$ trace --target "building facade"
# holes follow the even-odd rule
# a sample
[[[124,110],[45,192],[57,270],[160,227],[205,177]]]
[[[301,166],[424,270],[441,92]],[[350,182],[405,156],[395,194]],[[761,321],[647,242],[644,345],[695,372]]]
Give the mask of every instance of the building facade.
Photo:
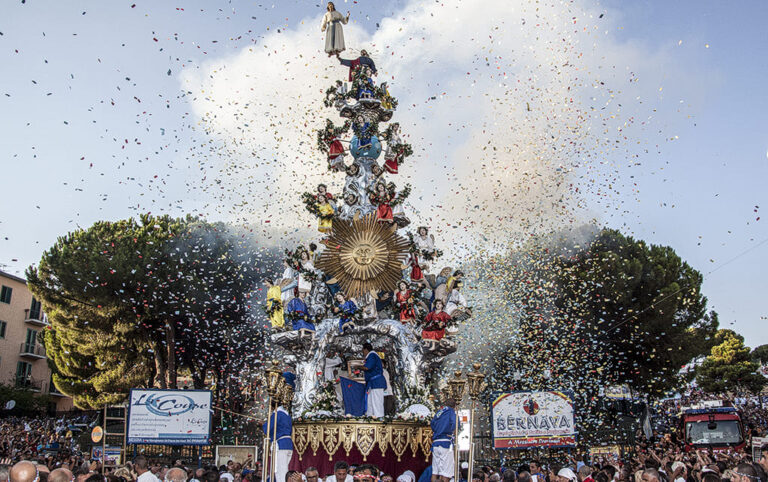
[[[25,279],[0,271],[0,383],[9,384],[19,388],[24,388],[43,395],[50,395],[56,411],[64,411],[71,410],[73,405],[71,398],[60,393],[53,384],[45,350],[40,340],[40,332],[49,326],[45,313],[43,313],[40,301],[36,300],[28,289]]]

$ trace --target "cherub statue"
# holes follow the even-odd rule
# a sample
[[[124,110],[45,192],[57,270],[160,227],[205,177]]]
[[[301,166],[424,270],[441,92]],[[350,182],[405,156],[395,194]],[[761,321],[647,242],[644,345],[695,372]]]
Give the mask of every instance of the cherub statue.
[[[420,226],[417,231],[417,235],[413,239],[414,243],[419,254],[429,259],[435,251],[435,247],[434,236],[429,234],[429,229],[425,226]]]
[[[298,282],[298,287],[299,293],[309,293],[312,288],[312,280],[301,271],[305,271],[314,273],[315,269],[310,253],[306,249],[302,249],[300,253],[300,265],[302,269],[299,273]]]
[[[440,341],[445,335],[445,328],[451,320],[451,316],[443,310],[444,308],[444,304],[442,300],[436,300],[434,304],[434,310],[428,313],[424,319],[424,324],[422,332],[422,339],[427,340],[433,340]]]
[[[309,311],[305,302],[306,292],[300,291],[298,298],[293,298],[286,306],[285,311],[286,317],[292,321],[292,330],[306,330],[315,331],[315,325],[309,321]]]
[[[383,223],[394,224],[394,219],[393,212],[391,204],[395,197],[394,193],[387,189],[387,186],[382,182],[378,182],[369,196],[372,204],[377,206],[376,215],[377,222]]]
[[[351,300],[347,300],[343,292],[340,291],[335,294],[335,304],[332,309],[332,312],[339,317],[339,332],[342,333],[348,328],[354,326],[354,316],[358,309],[357,305]]]
[[[281,288],[280,284],[275,284],[272,279],[268,279],[264,281],[268,289],[267,294],[267,300],[266,309],[272,328],[281,329],[284,327],[284,317]]]
[[[390,174],[398,174],[399,159],[400,155],[398,148],[402,142],[399,133],[399,123],[393,123],[388,130],[387,137],[387,147],[384,156],[385,161],[384,163],[384,167]]]
[[[400,280],[398,284],[397,290],[394,295],[394,300],[399,312],[399,320],[403,323],[413,322],[415,319],[414,298],[413,291],[409,288],[407,282]]]
[[[324,233],[328,233],[332,231],[333,217],[335,213],[335,210],[333,206],[328,200],[326,194],[318,194],[318,205],[317,207],[320,214],[318,225],[318,231]]]
[[[453,284],[453,288],[448,295],[445,310],[450,316],[458,321],[463,321],[471,316],[471,311],[468,306],[465,298],[461,291],[463,284],[460,280]]]

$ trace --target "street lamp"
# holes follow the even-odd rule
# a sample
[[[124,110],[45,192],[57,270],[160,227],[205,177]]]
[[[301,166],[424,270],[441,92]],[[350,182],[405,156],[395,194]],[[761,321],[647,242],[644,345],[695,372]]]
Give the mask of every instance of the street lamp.
[[[266,482],[268,478],[274,480],[274,476],[266,474],[271,474],[274,470],[268,471],[270,464],[270,459],[274,461],[272,454],[273,450],[270,449],[270,432],[276,432],[276,422],[273,428],[271,422],[273,412],[272,407],[274,402],[276,410],[279,400],[277,397],[281,387],[281,381],[284,385],[285,381],[280,370],[278,360],[273,360],[271,367],[267,369],[264,377],[268,396],[267,427],[266,435],[263,445],[263,457],[262,482]],[[273,444],[275,436],[272,436]]]
[[[459,447],[458,449],[458,434],[459,422],[458,409],[464,394],[464,391],[466,382],[462,377],[462,371],[456,371],[453,378],[448,380],[447,385],[448,383],[447,391],[449,395],[455,402],[455,407],[456,419],[454,433],[454,448],[455,452],[454,456],[455,460],[455,476],[454,480],[460,480]]]

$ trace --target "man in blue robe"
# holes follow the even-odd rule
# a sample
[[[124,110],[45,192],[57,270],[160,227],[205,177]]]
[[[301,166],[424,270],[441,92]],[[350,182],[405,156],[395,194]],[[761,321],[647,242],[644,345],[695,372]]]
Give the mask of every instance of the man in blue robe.
[[[374,350],[370,342],[363,343],[364,364],[361,368],[364,372],[367,394],[367,400],[366,415],[376,418],[382,418],[384,415],[384,394],[386,387],[386,380],[383,375],[383,367],[381,359]]]
[[[444,406],[436,413],[431,422],[431,427],[433,432],[431,449],[432,451],[432,471],[431,482],[448,482],[455,476],[454,449],[454,432],[456,428],[456,422],[455,401],[450,398],[446,398],[444,402]]]
[[[306,292],[299,292],[299,298],[293,298],[286,306],[285,310],[292,322],[292,329],[294,330],[305,329],[315,331],[315,327],[313,323],[307,321],[309,316],[309,311],[304,299],[306,296]]]
[[[290,461],[293,453],[292,430],[292,418],[286,409],[279,405],[273,413],[269,422],[269,434],[267,428],[268,422],[263,423],[263,428],[264,434],[269,438],[270,444],[270,448],[272,440],[277,440],[277,445],[276,458],[273,462],[275,476],[273,480],[278,481],[285,481]]]

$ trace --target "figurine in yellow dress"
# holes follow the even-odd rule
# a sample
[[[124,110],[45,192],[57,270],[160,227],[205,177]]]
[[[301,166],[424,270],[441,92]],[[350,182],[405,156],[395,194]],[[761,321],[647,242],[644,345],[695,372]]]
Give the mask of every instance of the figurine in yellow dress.
[[[317,198],[318,200],[318,210],[320,215],[319,220],[318,229],[320,232],[327,233],[331,232],[332,228],[332,219],[335,213],[332,205],[328,201],[325,195],[319,194]]]
[[[267,303],[266,308],[268,313],[272,328],[282,329],[284,326],[284,314],[281,297],[281,286],[278,284],[273,284],[273,280],[266,280],[265,284],[268,286],[267,297]]]

